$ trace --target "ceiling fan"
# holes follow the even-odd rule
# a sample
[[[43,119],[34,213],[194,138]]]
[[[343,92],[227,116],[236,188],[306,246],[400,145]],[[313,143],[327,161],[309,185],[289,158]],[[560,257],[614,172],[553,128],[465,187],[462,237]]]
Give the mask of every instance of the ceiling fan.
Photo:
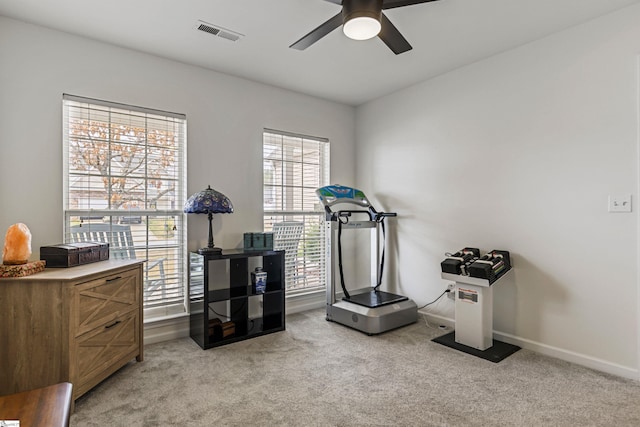
[[[341,25],[343,26],[343,31],[347,37],[357,40],[365,40],[377,36],[397,55],[412,49],[412,47],[387,17],[383,14],[382,10],[401,7],[430,2],[439,0],[325,0],[342,6],[342,11],[313,30],[291,45],[290,48],[304,50],[328,34]]]

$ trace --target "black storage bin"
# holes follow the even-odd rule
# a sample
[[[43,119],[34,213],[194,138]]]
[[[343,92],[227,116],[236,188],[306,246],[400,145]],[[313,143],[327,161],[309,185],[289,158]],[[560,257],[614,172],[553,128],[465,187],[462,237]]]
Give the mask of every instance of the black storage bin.
[[[108,243],[96,242],[81,242],[77,243],[60,244],[40,247],[40,259],[46,261],[46,267],[71,267],[110,259],[109,258],[109,247]]]

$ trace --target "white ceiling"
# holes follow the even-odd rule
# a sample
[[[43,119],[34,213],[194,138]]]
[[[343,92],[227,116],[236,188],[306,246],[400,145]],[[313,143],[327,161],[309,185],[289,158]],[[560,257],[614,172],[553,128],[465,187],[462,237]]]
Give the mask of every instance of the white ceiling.
[[[357,105],[454,69],[540,38],[635,3],[640,0],[443,0],[384,11],[413,47],[412,51],[396,56],[377,38],[360,42],[347,39],[339,28],[303,52],[287,47],[340,11],[341,6],[322,0],[0,0],[0,15],[17,19],[257,81],[348,104]],[[233,42],[195,30],[199,20],[243,34],[239,41]]]

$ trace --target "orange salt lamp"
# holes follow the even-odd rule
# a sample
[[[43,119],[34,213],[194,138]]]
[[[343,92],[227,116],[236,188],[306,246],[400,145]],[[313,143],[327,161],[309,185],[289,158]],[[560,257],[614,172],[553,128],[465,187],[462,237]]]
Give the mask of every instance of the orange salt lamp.
[[[8,228],[5,238],[3,253],[3,264],[8,265],[26,264],[31,254],[31,235],[30,231],[26,225],[22,223],[16,223]]]

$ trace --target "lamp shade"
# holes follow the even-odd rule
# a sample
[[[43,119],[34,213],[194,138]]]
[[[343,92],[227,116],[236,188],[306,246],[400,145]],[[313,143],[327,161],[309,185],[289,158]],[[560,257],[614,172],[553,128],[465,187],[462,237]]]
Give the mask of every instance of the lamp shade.
[[[208,247],[197,250],[201,254],[216,254],[221,253],[221,249],[214,246],[212,219],[212,214],[217,213],[233,213],[234,210],[231,201],[223,194],[215,190],[208,186],[207,189],[194,194],[186,201],[183,211],[186,213],[208,214],[209,228]]]
[[[207,214],[212,213],[233,213],[234,209],[232,204],[228,197],[208,186],[207,189],[203,190],[192,195],[185,203],[183,211],[186,213]]]

